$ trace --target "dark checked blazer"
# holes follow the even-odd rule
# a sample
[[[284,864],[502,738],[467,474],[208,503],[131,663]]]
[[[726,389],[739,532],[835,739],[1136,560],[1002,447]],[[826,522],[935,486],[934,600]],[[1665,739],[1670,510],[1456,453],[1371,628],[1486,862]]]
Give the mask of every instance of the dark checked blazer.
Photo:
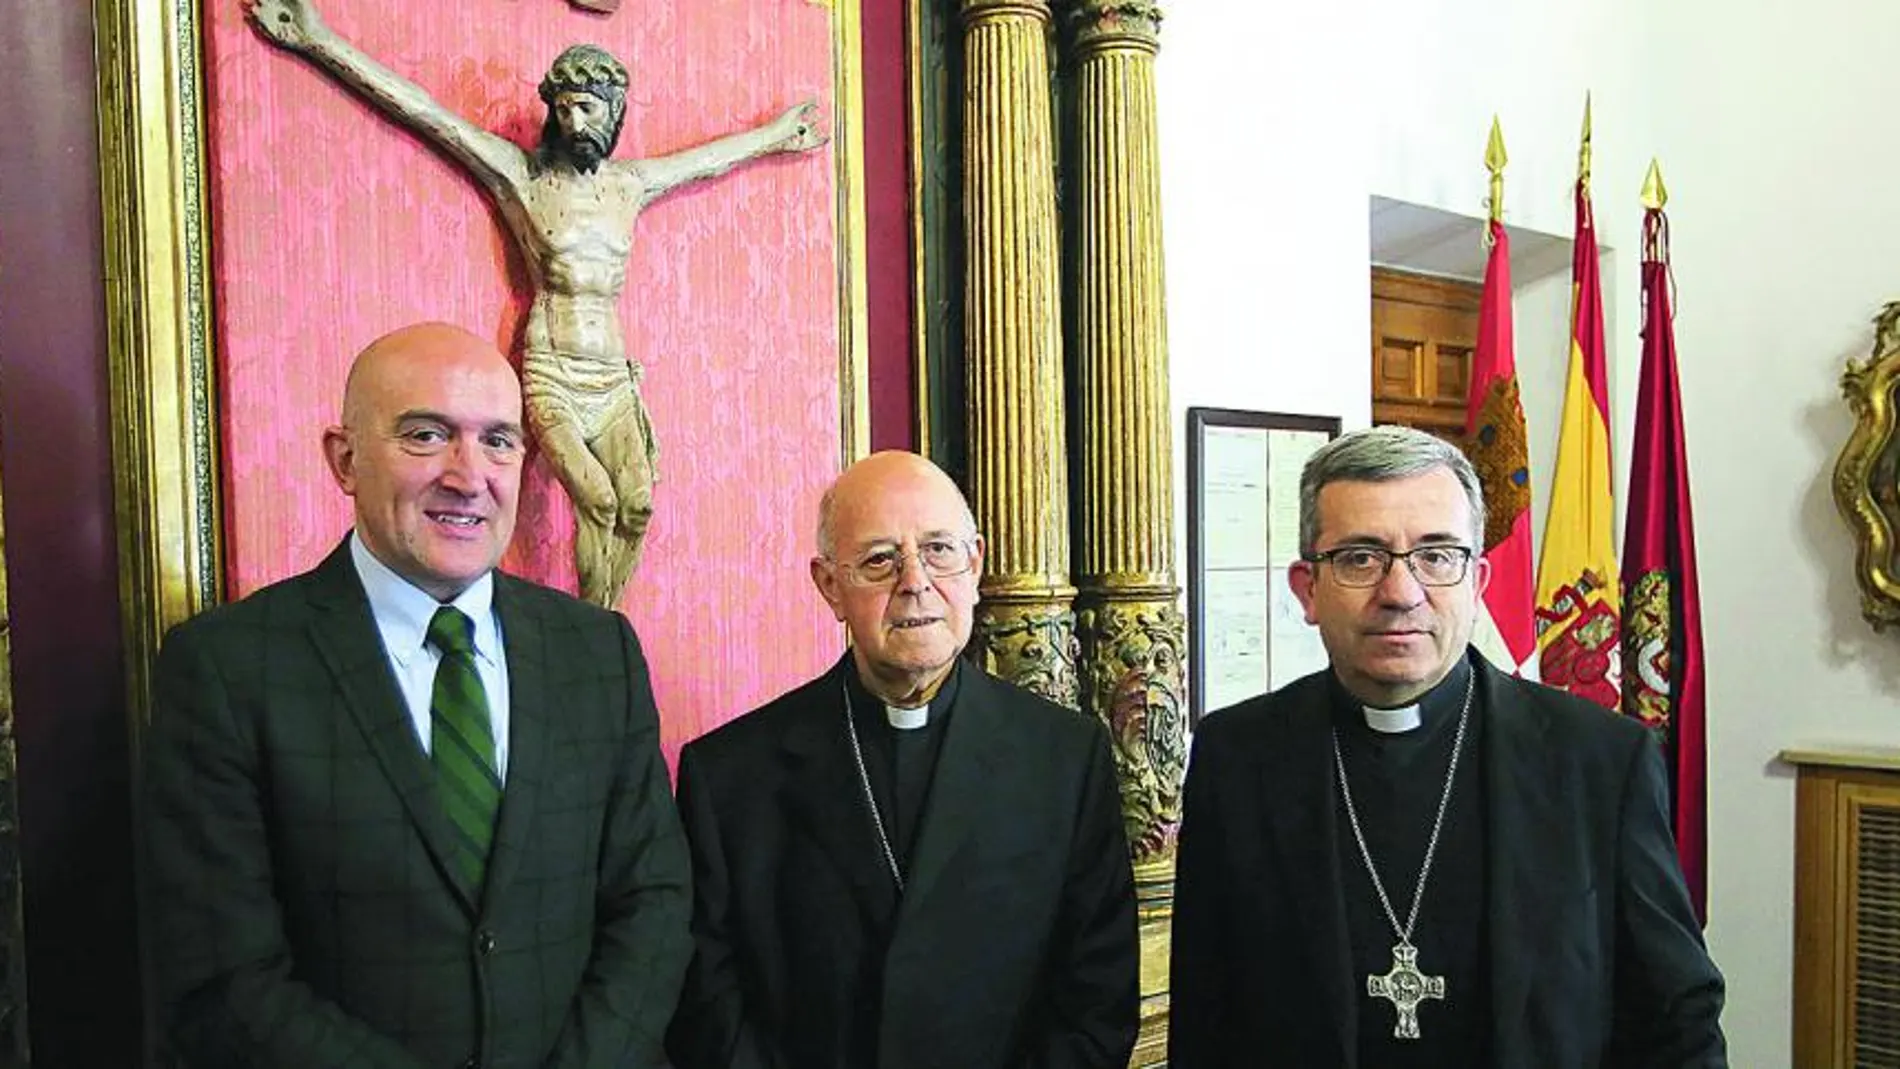
[[[696,954],[668,1048],[679,1069],[1124,1069],[1137,1033],[1139,993],[1136,906],[1113,759],[1101,725],[964,664],[901,899],[886,867],[845,729],[841,690],[853,659],[847,654],[830,672],[690,744],[682,754],[678,798],[694,857]]]
[[[498,572],[493,596],[505,642],[511,701],[511,754],[486,887],[458,883],[430,766],[391,671],[345,543],[312,571],[180,624],[163,643],[143,781],[146,915],[164,1035],[192,1069],[320,1067],[616,1067],[662,1065],[661,1042],[691,953],[689,864],[657,742],[657,716],[637,639],[621,617]]]
[[[1728,1064],[1721,1030],[1724,981],[1706,951],[1675,855],[1662,760],[1653,736],[1641,724],[1559,691],[1501,674],[1473,652],[1479,687],[1486,802],[1490,1058],[1493,1069],[1718,1069]],[[1198,727],[1185,792],[1172,928],[1170,1069],[1354,1069],[1359,1014],[1369,1005],[1365,976],[1352,976],[1340,854],[1329,692],[1323,672],[1210,716]]]

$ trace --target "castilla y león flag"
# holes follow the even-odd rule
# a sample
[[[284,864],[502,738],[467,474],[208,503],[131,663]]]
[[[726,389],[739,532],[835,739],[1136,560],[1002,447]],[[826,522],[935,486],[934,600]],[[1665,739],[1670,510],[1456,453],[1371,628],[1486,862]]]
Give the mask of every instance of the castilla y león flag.
[[[1487,514],[1483,554],[1491,563],[1491,580],[1482,598],[1496,650],[1484,650],[1492,659],[1509,658],[1498,666],[1512,672],[1534,674],[1533,582],[1527,437],[1513,350],[1512,296],[1508,236],[1502,222],[1490,220],[1491,245],[1483,286],[1467,411],[1465,449],[1481,480]]]
[[[1657,731],[1670,772],[1676,840],[1681,864],[1698,916],[1706,921],[1706,778],[1704,669],[1694,537],[1684,431],[1673,334],[1666,223],[1660,174],[1653,163],[1646,187],[1642,280],[1644,320],[1642,365],[1636,411],[1624,553],[1624,711]]]

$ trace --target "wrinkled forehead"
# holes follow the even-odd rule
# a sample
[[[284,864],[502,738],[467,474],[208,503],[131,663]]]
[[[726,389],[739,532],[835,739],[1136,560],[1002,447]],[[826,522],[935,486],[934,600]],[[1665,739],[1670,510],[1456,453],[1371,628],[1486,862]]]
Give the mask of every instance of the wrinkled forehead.
[[[403,364],[395,361],[381,368],[364,384],[366,413],[378,423],[387,424],[418,413],[477,426],[521,423],[522,401],[518,379],[504,362],[481,360],[446,361],[424,359]]]
[[[955,489],[924,484],[851,495],[839,501],[834,517],[833,538],[838,548],[847,552],[876,545],[918,543],[938,538],[967,539],[974,534],[968,513]]]
[[[1345,480],[1328,483],[1318,492],[1318,536],[1327,545],[1346,540],[1396,545],[1430,541],[1468,541],[1472,536],[1474,519],[1469,502],[1455,475],[1441,468],[1398,479],[1375,481]]]

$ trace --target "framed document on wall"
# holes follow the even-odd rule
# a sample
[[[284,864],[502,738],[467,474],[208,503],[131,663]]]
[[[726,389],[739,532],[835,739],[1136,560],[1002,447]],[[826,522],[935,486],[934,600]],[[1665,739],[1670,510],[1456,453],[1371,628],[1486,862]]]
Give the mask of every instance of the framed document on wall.
[[[1299,480],[1307,457],[1341,432],[1340,418],[1197,407],[1188,409],[1188,594],[1191,715],[1196,722],[1201,715],[1269,691],[1327,664],[1317,630],[1308,625],[1287,583],[1287,570],[1299,556]]]

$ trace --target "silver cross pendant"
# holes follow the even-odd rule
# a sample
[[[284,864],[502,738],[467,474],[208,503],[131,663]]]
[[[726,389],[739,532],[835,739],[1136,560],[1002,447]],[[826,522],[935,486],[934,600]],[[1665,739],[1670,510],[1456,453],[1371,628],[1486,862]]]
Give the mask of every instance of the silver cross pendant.
[[[1445,982],[1443,976],[1425,976],[1417,967],[1417,949],[1403,940],[1393,948],[1394,965],[1385,976],[1370,975],[1366,978],[1369,997],[1387,999],[1398,1012],[1394,1036],[1401,1039],[1416,1039],[1420,1036],[1416,1008],[1425,999],[1443,1000],[1445,996]]]

